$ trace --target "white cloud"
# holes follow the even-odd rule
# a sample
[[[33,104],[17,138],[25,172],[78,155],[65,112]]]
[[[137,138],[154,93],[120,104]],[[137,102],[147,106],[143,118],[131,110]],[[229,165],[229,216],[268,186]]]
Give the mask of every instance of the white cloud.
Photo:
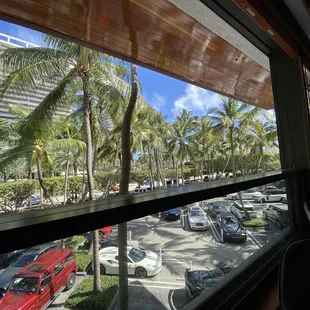
[[[162,107],[166,104],[167,100],[167,98],[155,92],[154,91],[151,101],[151,106],[158,111],[160,111]]]
[[[194,114],[201,113],[206,113],[209,108],[216,106],[221,102],[221,97],[217,94],[207,90],[188,84],[185,89],[185,93],[174,102],[174,107],[172,111],[176,116],[182,109],[191,110]]]

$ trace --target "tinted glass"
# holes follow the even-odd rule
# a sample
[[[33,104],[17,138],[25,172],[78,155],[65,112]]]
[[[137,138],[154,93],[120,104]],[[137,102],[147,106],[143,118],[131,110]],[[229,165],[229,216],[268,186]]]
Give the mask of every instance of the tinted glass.
[[[26,277],[25,278],[21,277],[14,277],[9,288],[9,291],[28,292],[36,292],[37,288],[38,278]]]
[[[34,254],[28,254],[27,256],[27,254],[23,256],[14,264],[12,265],[15,267],[24,267],[34,260],[36,257],[36,255]]]
[[[146,255],[144,251],[141,251],[137,249],[133,248],[132,248],[129,253],[129,257],[136,263],[142,261],[145,257]]]

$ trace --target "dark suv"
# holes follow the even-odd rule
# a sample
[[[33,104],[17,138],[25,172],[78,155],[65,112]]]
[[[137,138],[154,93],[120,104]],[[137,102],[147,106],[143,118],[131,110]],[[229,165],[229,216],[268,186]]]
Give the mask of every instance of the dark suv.
[[[287,227],[289,224],[288,210],[288,206],[283,204],[284,205],[271,205],[271,203],[268,207],[263,210],[263,217],[264,219],[268,219],[276,223],[277,227],[280,229]]]

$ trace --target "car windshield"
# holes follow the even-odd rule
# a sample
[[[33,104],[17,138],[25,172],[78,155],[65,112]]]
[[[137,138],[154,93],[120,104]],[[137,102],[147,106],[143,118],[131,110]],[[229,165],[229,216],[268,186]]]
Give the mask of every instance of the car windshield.
[[[35,254],[31,254],[27,255],[27,254],[23,256],[12,266],[15,267],[24,267],[34,260],[36,256]]]
[[[204,215],[205,214],[201,211],[191,211],[190,216],[193,217],[197,216],[198,217],[203,217]]]
[[[36,292],[37,290],[37,288],[38,278],[28,277],[14,277],[10,285],[9,290],[9,291],[26,292]]]
[[[136,263],[142,261],[145,257],[146,256],[145,252],[134,248],[132,248],[129,253],[129,257]]]
[[[237,223],[236,219],[232,218],[225,218],[224,221],[224,225],[228,224],[229,225],[233,224],[237,224]]]

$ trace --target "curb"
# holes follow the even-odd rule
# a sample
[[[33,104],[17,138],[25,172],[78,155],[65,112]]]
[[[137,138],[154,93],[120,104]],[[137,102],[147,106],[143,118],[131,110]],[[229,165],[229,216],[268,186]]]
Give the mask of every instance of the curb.
[[[106,309],[108,310],[112,310],[113,307],[119,295],[119,289],[118,287],[117,291],[114,296],[108,308]]]

